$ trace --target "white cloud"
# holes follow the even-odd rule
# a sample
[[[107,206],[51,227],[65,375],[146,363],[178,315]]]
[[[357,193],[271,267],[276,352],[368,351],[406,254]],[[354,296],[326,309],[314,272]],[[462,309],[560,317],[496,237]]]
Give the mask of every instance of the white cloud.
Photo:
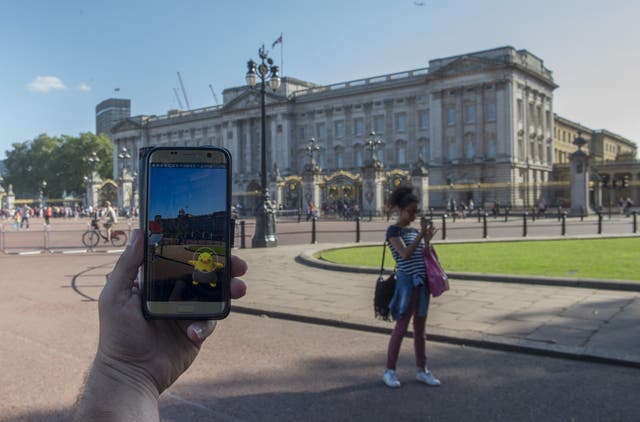
[[[82,92],[87,92],[91,91],[91,87],[87,84],[85,83],[81,83],[77,86],[77,90],[81,91]]]
[[[46,93],[52,90],[63,90],[67,89],[62,80],[54,76],[38,76],[27,85],[28,90],[34,92],[42,92]]]

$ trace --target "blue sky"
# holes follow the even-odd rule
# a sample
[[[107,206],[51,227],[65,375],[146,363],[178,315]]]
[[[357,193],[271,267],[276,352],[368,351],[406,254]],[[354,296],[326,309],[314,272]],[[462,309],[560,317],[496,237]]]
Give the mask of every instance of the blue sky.
[[[254,0],[190,0],[180,1],[112,0],[103,2],[74,0],[61,2],[24,0],[4,3],[0,19],[0,38],[3,42],[0,64],[1,99],[0,104],[0,160],[13,143],[32,139],[41,133],[74,135],[95,129],[95,105],[110,97],[131,98],[133,114],[162,114],[179,107],[173,88],[180,89],[177,72],[181,72],[191,108],[216,105],[208,84],[212,85],[221,102],[223,88],[243,85],[247,59],[255,58],[262,42],[270,49],[272,42],[283,32],[284,75],[321,84],[327,84],[428,66],[428,60],[507,45],[528,50],[544,60],[560,87],[555,91],[554,108],[558,114],[592,128],[604,128],[640,142],[640,103],[635,98],[638,92],[636,76],[640,61],[637,44],[640,39],[640,1],[548,0],[528,1],[512,0],[423,0],[424,6],[416,6],[413,0],[343,0],[266,2]],[[280,64],[280,46],[271,51],[274,59]]]
[[[150,188],[150,206],[149,219],[152,220],[157,215],[161,215],[164,219],[176,218],[181,208],[187,213],[197,216],[226,210],[226,174],[224,169],[216,168],[212,169],[202,168],[170,168],[156,167],[151,169]]]

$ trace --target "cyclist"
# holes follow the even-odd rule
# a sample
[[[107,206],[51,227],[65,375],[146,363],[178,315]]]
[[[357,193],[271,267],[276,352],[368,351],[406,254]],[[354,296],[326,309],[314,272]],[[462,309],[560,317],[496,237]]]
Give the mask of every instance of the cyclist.
[[[103,216],[106,218],[106,222],[103,225],[106,230],[107,237],[106,242],[111,242],[111,227],[118,222],[117,219],[117,215],[114,209],[111,205],[111,201],[105,201],[105,208]]]

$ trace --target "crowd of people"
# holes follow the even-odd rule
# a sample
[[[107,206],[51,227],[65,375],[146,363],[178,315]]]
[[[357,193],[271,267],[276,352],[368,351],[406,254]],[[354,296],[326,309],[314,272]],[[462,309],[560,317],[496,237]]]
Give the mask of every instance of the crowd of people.
[[[43,220],[44,224],[51,225],[51,219],[76,219],[88,217],[102,219],[110,215],[109,219],[114,220],[117,215],[129,217],[137,217],[139,211],[136,207],[129,209],[121,209],[109,207],[78,207],[50,205],[33,207],[27,204],[23,204],[12,208],[0,208],[0,220],[5,222],[10,221],[13,228],[18,231],[27,230],[31,230],[31,218],[38,218]]]

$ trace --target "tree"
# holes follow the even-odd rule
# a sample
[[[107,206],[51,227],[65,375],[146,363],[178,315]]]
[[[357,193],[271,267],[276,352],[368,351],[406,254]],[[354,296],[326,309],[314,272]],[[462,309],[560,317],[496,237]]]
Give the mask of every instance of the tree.
[[[38,196],[43,180],[47,182],[45,194],[49,198],[55,199],[62,198],[64,193],[80,196],[85,192],[84,177],[89,175],[90,167],[87,159],[94,151],[101,160],[96,170],[102,178],[112,177],[112,163],[113,145],[106,135],[97,135],[87,132],[75,137],[64,135],[57,137],[50,137],[46,134],[42,134],[32,140],[13,144],[13,150],[7,151],[6,168],[6,184],[12,184],[17,196],[26,198],[30,197],[34,198]]]

